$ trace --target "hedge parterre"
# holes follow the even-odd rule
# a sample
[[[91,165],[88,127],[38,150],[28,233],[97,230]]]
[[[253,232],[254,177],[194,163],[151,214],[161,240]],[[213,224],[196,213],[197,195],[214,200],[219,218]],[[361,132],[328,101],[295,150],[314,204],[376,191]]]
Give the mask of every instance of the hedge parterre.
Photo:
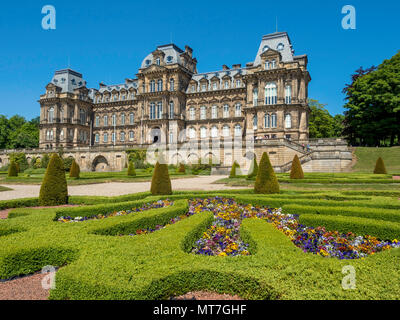
[[[316,254],[325,257],[335,257],[341,259],[356,259],[365,257],[387,249],[400,247],[400,242],[396,239],[392,241],[381,241],[374,237],[368,236],[358,236],[351,232],[344,234],[334,231],[328,231],[322,227],[308,227],[299,223],[298,219],[299,215],[289,214],[284,214],[281,209],[275,209],[257,206],[238,204],[235,200],[216,197],[209,199],[198,199],[191,202],[191,209],[196,213],[203,211],[212,211],[214,215],[215,220],[211,226],[195,244],[192,252],[197,254],[226,256],[249,255],[248,244],[243,243],[240,239],[239,230],[243,219],[250,218],[262,219],[273,224],[274,227],[281,231],[292,240],[294,244],[305,252]]]

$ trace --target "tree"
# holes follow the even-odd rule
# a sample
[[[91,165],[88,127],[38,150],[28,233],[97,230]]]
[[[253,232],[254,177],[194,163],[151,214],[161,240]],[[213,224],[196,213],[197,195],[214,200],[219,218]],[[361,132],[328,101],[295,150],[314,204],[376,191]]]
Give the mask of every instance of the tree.
[[[385,61],[377,67],[373,67],[366,69],[361,68],[352,75],[352,83],[347,85],[343,91],[346,95],[347,102],[345,106],[345,128],[344,133],[349,142],[354,145],[372,146],[393,145],[399,142],[400,136],[400,71],[400,51],[390,59]]]
[[[41,168],[47,168],[47,167],[49,163],[50,159],[48,154],[44,154],[41,160]]]
[[[238,175],[241,175],[240,165],[236,162],[238,161],[234,161],[233,165],[232,165],[230,173],[229,178],[234,178]]]
[[[379,157],[376,162],[375,168],[374,170],[374,174],[387,174],[387,172],[383,159],[380,157]]]
[[[256,156],[254,156],[253,160],[250,167],[247,177],[248,178],[250,179],[256,177],[258,172],[258,166]]]
[[[12,117],[9,119],[2,114],[0,117],[0,149],[6,149],[29,148],[37,148],[39,145],[39,118],[35,118],[28,122],[22,117],[17,115]]]
[[[172,194],[172,190],[171,181],[169,175],[168,168],[167,164],[162,163],[161,165],[157,160],[154,171],[151,184],[151,193],[154,195],[168,195]]]
[[[323,105],[316,100],[309,99],[309,105],[311,112],[309,118],[309,134],[310,138],[327,138],[334,137],[335,134],[334,127],[335,126],[333,118],[325,107],[327,105]]]
[[[25,153],[21,152],[13,152],[15,153],[11,153],[9,157],[11,162],[15,162],[17,166],[18,172],[22,172],[29,168],[29,164],[26,157]]]
[[[278,181],[274,171],[267,153],[264,152],[260,161],[258,172],[255,183],[254,190],[255,194],[268,194],[279,193],[280,189]]]
[[[68,203],[68,193],[66,177],[62,159],[60,158],[58,154],[54,153],[51,158],[48,166],[40,189],[39,200],[39,204],[42,206],[52,206],[63,205]]]
[[[69,177],[79,179],[80,177],[80,168],[75,159],[72,159],[72,163],[71,164]]]
[[[135,167],[133,161],[130,161],[129,164],[127,172],[128,177],[129,176],[136,176],[136,175]]]
[[[304,179],[304,174],[299,158],[296,153],[293,160],[290,174],[290,179]]]
[[[12,160],[8,169],[8,177],[17,177],[18,175],[18,169],[16,165],[16,162],[13,161]]]

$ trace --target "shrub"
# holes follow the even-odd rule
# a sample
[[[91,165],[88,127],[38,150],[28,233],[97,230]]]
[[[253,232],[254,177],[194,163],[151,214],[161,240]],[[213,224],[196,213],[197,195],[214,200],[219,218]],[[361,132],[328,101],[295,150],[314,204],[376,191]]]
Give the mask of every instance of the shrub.
[[[251,179],[257,176],[258,170],[258,166],[256,157],[255,156],[250,167],[247,177],[249,179]]]
[[[49,163],[50,159],[48,154],[44,154],[41,160],[41,168],[42,168],[46,169]]]
[[[264,194],[279,193],[280,189],[278,181],[269,159],[268,154],[264,152],[261,159],[255,183],[254,190],[255,194]]]
[[[183,163],[180,163],[178,170],[179,173],[186,173],[186,171],[185,167]]]
[[[377,160],[376,165],[374,170],[374,174],[387,174],[387,171],[383,160],[380,156]]]
[[[17,177],[18,175],[18,168],[16,162],[12,161],[10,164],[9,168],[8,169],[8,177]]]
[[[63,162],[64,168],[66,172],[70,172],[71,170],[72,163],[75,162],[75,159],[71,157],[69,157],[64,159],[63,158]]]
[[[39,204],[42,206],[53,206],[67,204],[68,202],[68,195],[67,184],[62,160],[57,154],[53,154],[50,161],[44,177],[40,191],[39,200]]]
[[[157,161],[154,171],[151,184],[151,190],[150,190],[153,195],[168,195],[172,194],[172,190],[171,181],[169,176],[168,167],[166,164],[161,164]]]
[[[136,175],[135,167],[133,161],[130,161],[129,164],[127,172],[128,177],[129,176],[136,176]]]
[[[235,178],[236,176],[241,175],[240,165],[235,161],[232,166],[230,173],[229,178]]]
[[[304,179],[304,173],[299,159],[296,153],[293,160],[290,174],[290,179]]]
[[[9,157],[10,158],[10,162],[14,162],[17,164],[18,172],[22,172],[26,170],[29,166],[25,153],[21,152],[14,152],[16,153],[11,153]]]
[[[74,158],[71,165],[69,177],[71,178],[75,178],[79,179],[80,177],[80,168],[78,164],[76,162]]]

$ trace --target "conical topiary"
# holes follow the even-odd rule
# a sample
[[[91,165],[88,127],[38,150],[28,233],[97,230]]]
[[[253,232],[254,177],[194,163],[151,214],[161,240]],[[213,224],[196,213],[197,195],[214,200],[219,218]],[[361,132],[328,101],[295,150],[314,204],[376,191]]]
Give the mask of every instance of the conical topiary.
[[[136,173],[134,163],[131,161],[130,160],[127,172],[128,177],[129,176],[136,176]]]
[[[376,165],[374,170],[374,174],[387,174],[387,172],[383,159],[380,157],[379,157],[376,162]]]
[[[240,165],[236,162],[238,161],[234,161],[234,162],[231,169],[230,173],[229,178],[234,178],[241,174]]]
[[[76,163],[75,158],[72,162],[71,166],[70,171],[69,177],[71,178],[75,178],[79,179],[80,177],[80,168],[78,164]]]
[[[58,154],[53,154],[48,165],[40,190],[39,201],[39,206],[50,206],[63,205],[68,203],[68,193],[66,177],[62,159],[60,158]]]
[[[259,166],[254,188],[254,192],[257,194],[266,194],[279,193],[280,189],[278,181],[270,161],[268,156],[266,152],[264,152],[261,159]]]
[[[304,173],[299,159],[296,153],[293,160],[290,174],[290,179],[304,179]]]
[[[183,163],[180,163],[178,171],[180,173],[186,173],[186,169]]]
[[[17,177],[18,175],[18,170],[16,162],[12,161],[9,166],[8,171],[8,177]]]
[[[254,155],[254,158],[251,164],[247,177],[250,179],[256,177],[258,172],[258,166],[256,157]]]
[[[168,195],[172,194],[172,190],[171,181],[169,175],[168,168],[167,164],[160,164],[158,161],[155,166],[151,184],[151,190],[150,190],[153,195]]]
[[[18,162],[14,162],[16,167],[17,173],[20,173],[20,164]]]

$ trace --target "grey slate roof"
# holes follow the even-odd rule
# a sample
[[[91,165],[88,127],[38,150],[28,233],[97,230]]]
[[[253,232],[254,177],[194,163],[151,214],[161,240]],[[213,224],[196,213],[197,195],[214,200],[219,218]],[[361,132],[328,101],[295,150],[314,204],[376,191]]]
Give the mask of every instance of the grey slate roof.
[[[178,47],[174,44],[168,44],[166,45],[158,46],[157,49],[163,51],[165,55],[164,60],[165,64],[173,64],[177,63],[182,65],[181,61],[180,56],[184,51]],[[151,52],[142,62],[141,67],[142,69],[145,68],[149,67],[153,62],[153,56]]]
[[[277,50],[281,53],[283,62],[292,62],[294,53],[290,39],[287,32],[278,32],[263,36],[261,43],[254,62],[254,66],[260,65],[261,61],[260,55],[265,51],[269,49]],[[283,49],[279,50],[279,45],[283,45]]]
[[[62,70],[56,71],[51,82],[57,86],[61,88],[63,93],[68,92],[72,93],[75,89],[86,86],[86,81],[83,80],[82,74],[79,73],[70,69],[64,69]]]

